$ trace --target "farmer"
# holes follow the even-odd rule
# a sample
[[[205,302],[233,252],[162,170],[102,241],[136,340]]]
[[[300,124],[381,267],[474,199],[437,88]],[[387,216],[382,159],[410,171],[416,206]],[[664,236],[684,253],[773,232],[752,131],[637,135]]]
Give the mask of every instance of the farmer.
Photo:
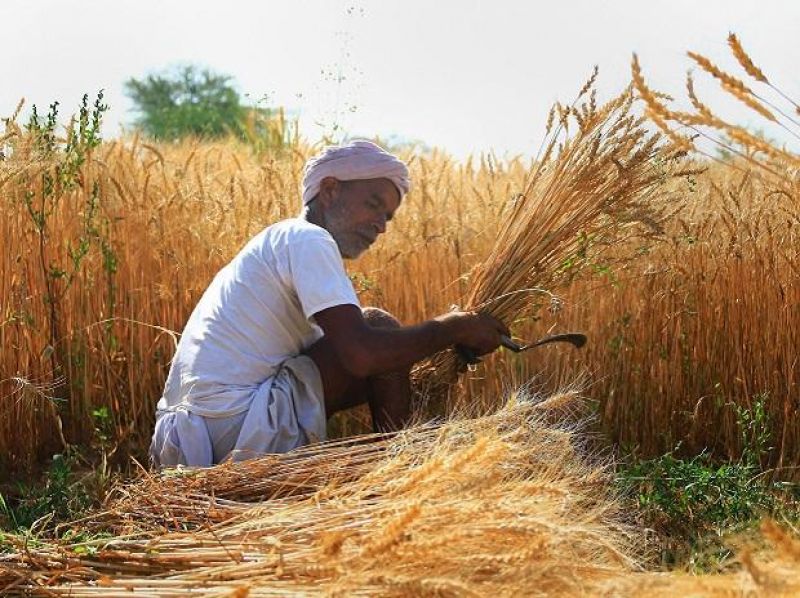
[[[356,258],[369,248],[386,228],[411,185],[406,164],[369,141],[355,141],[348,145],[330,147],[305,165],[301,215],[273,224],[251,239],[233,260],[218,273],[194,309],[181,336],[159,405],[150,454],[155,466],[209,466],[229,458],[239,460],[288,450],[326,438],[326,419],[340,410],[368,403],[376,431],[394,430],[407,423],[410,416],[410,367],[416,362],[451,345],[461,345],[480,355],[496,350],[507,327],[488,315],[454,311],[415,326],[401,326],[393,316],[377,308],[362,308],[341,260]]]

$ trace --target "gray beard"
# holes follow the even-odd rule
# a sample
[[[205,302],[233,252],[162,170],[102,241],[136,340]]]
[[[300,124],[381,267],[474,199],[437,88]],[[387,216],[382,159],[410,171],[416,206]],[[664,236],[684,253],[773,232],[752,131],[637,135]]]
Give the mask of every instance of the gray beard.
[[[331,235],[335,241],[343,258],[348,259],[354,259],[361,255],[367,248],[365,242],[355,234],[349,235],[343,232],[346,228],[347,220],[345,216],[332,209],[324,218],[324,227]]]

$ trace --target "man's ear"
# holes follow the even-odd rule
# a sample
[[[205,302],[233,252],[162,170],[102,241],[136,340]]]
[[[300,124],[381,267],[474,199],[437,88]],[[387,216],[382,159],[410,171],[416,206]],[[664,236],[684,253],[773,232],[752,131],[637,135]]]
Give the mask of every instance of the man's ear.
[[[317,197],[323,207],[328,208],[333,201],[337,199],[341,190],[341,185],[340,181],[333,177],[324,177],[320,183],[320,189]]]

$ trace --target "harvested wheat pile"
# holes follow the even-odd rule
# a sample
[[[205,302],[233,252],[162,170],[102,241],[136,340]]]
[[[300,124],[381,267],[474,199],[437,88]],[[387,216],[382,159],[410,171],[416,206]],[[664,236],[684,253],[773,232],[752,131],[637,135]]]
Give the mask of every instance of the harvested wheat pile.
[[[575,595],[636,568],[636,541],[619,517],[618,503],[609,488],[607,468],[581,455],[573,427],[545,425],[549,413],[575,407],[575,395],[565,393],[541,403],[514,398],[496,415],[413,428],[393,436],[359,438],[304,449],[297,452],[180,475],[152,477],[122,489],[106,511],[81,524],[87,531],[111,530],[117,537],[69,545],[55,542],[33,546],[18,539],[18,550],[2,558],[2,581],[8,594],[43,593],[74,596],[157,595],[273,595],[290,593],[516,595],[520,592]]]
[[[608,467],[581,447],[577,424],[555,426],[547,422],[572,420],[564,415],[577,406],[575,394],[565,393],[542,402],[514,397],[495,415],[419,426],[394,435],[362,437],[309,447],[287,454],[191,472],[171,472],[145,478],[118,490],[106,509],[70,527],[83,533],[81,542],[43,541],[22,537],[5,538],[15,549],[0,558],[0,592],[4,595],[132,596],[221,596],[324,595],[497,596],[539,595],[672,596],[793,596],[800,592],[800,542],[771,522],[764,523],[763,532],[774,548],[768,558],[741,552],[742,570],[724,575],[695,576],[679,573],[649,573],[642,571],[643,539],[624,523],[620,500],[613,491]]]

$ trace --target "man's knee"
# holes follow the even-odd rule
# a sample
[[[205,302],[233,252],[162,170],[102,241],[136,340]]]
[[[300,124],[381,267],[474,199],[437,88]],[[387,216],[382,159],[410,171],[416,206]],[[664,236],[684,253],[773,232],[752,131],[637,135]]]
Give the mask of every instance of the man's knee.
[[[402,325],[392,314],[382,309],[375,307],[366,307],[362,309],[362,311],[365,320],[370,326],[378,328],[390,328],[388,329],[400,328]]]
[[[382,309],[374,307],[364,307],[362,311],[365,321],[371,326],[376,328],[395,329],[402,327],[402,324],[390,313]],[[383,380],[387,381],[404,380],[408,380],[409,368],[402,368],[398,370],[372,376],[372,380]]]

